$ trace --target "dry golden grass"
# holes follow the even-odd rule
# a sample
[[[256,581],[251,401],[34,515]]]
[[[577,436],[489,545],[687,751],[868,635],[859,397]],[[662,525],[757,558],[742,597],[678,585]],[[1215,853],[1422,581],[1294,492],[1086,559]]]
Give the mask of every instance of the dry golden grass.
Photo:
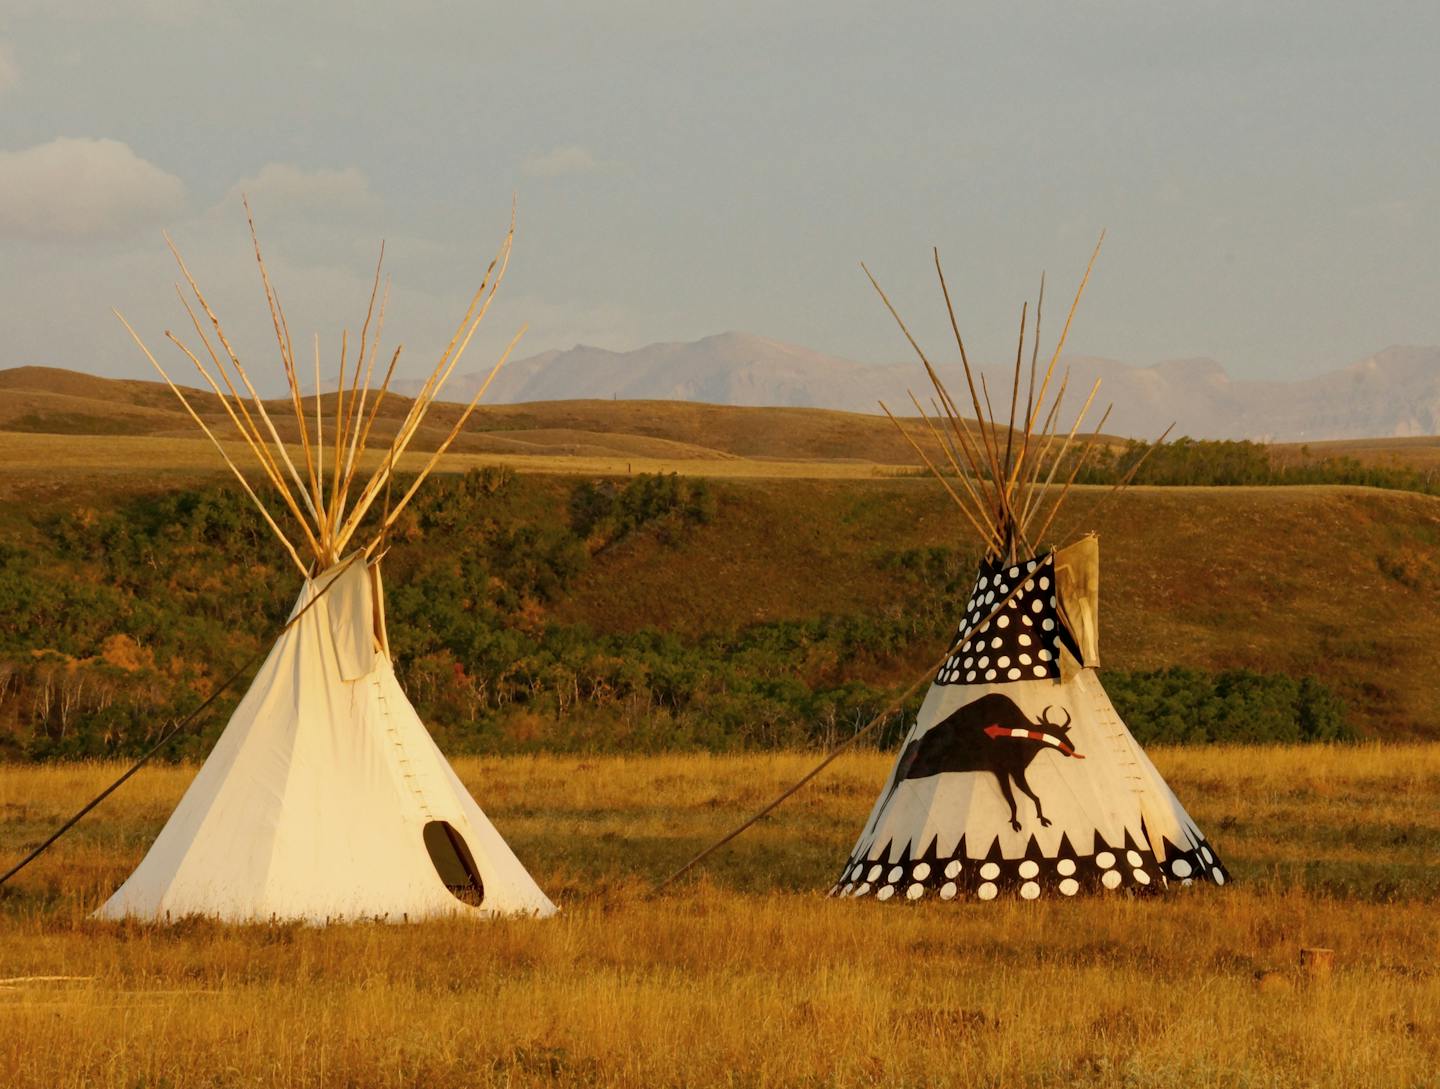
[[[585,476],[675,472],[686,476],[760,478],[866,479],[913,472],[909,465],[887,465],[861,461],[826,461],[732,456],[697,450],[696,456],[667,456],[658,452],[666,444],[659,440],[632,440],[636,451],[606,452],[602,441],[549,442],[539,453],[451,452],[440,459],[439,471],[458,472],[485,466],[503,466],[528,472]],[[64,435],[0,431],[0,485],[22,483],[55,483],[67,477],[92,487],[100,480],[108,487],[128,477],[153,483],[156,473],[174,477],[215,476],[218,459],[208,439],[149,435]],[[412,452],[399,459],[401,470],[414,471],[422,467],[429,454]],[[247,456],[239,440],[224,444],[232,458]],[[381,456],[371,451],[363,464],[372,468]],[[575,454],[553,452],[558,448],[578,450]],[[686,453],[681,443],[673,444],[679,455]]]
[[[793,779],[815,758],[809,754],[703,757],[459,760],[458,771],[563,910],[554,920],[326,928],[97,925],[84,917],[137,861],[193,772],[185,767],[149,769],[25,875],[0,903],[0,1082],[8,1087],[151,1086],[798,1085],[1433,1086],[1440,1063],[1440,931],[1435,863],[1440,851],[1440,745],[1351,748],[1162,750],[1153,755],[1235,873],[1236,884],[1153,899],[956,905],[831,902],[821,894],[842,861],[889,764],[886,754],[856,753],[715,859],[702,878],[651,899],[649,884]],[[114,766],[0,767],[0,856],[10,858],[114,773]],[[1331,981],[1310,983],[1295,967],[1299,948],[1316,944],[1337,950]]]
[[[913,449],[882,415],[812,408],[748,407],[665,401],[576,400],[479,406],[456,446],[456,452],[483,455],[483,463],[528,467],[540,472],[608,473],[670,471],[712,476],[861,477],[916,463]],[[0,368],[0,433],[0,465],[10,456],[29,462],[48,448],[17,444],[16,432],[93,441],[59,448],[63,462],[107,469],[115,467],[104,455],[110,438],[125,438],[118,448],[131,464],[151,463],[178,470],[209,469],[214,457],[179,403],[161,382],[110,379],[52,367]],[[1433,472],[1440,463],[1440,439],[1432,436],[1273,444],[1271,449],[1283,462],[1347,456],[1368,465]],[[430,450],[444,437],[464,406],[442,402],[416,437],[415,450]],[[232,434],[216,397],[208,391],[193,390],[186,396],[220,434]],[[408,397],[390,394],[376,422],[376,440],[391,434],[411,404]],[[282,437],[297,438],[288,400],[269,402]],[[927,432],[917,418],[904,423],[917,437]],[[175,442],[194,437],[194,448]]]
[[[861,462],[909,463],[914,456],[905,441],[882,416],[809,408],[761,408],[664,401],[578,400],[507,405],[481,404],[466,429],[459,448],[486,452],[573,453],[578,449],[608,449],[608,456],[709,459],[732,457],[807,460],[853,459]],[[168,389],[160,382],[120,381],[51,368],[24,367],[0,371],[0,430],[63,435],[174,437],[195,435],[193,423]],[[433,450],[463,410],[463,405],[441,402],[416,437],[414,449]],[[220,435],[234,435],[217,397],[197,390],[186,396]],[[374,430],[377,439],[391,435],[410,405],[410,399],[392,393],[384,402]],[[269,403],[281,436],[291,440],[298,438],[288,401]],[[332,408],[333,393],[321,399]],[[918,419],[908,426],[921,429]]]
[[[1424,471],[1433,471],[1440,467],[1440,436],[1420,436],[1420,437],[1355,439],[1276,444],[1271,448],[1284,459],[1299,459],[1307,455],[1316,458],[1353,458],[1365,465],[1408,468]]]

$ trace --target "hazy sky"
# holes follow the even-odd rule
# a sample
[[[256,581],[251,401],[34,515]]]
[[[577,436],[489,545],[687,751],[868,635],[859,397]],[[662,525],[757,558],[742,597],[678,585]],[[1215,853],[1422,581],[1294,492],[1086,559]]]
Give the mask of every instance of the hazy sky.
[[[524,321],[531,327],[520,354],[582,342],[619,349],[739,328],[872,363],[906,358],[904,347],[856,265],[863,257],[927,339],[940,343],[942,316],[928,249],[939,244],[969,338],[981,356],[1002,357],[1042,268],[1050,272],[1052,332],[1101,227],[1110,232],[1070,348],[1138,363],[1211,355],[1239,376],[1296,376],[1344,365],[1392,343],[1440,344],[1440,4],[1079,2],[1012,4],[789,2],[709,4],[615,0],[603,4],[152,0],[0,0],[0,243],[4,253],[0,367],[35,362],[138,377],[147,371],[108,312],[117,305],[152,339],[182,321],[160,232],[168,227],[252,356],[273,359],[237,194],[249,192],[295,332],[319,329],[328,358],[339,322],[358,325],[379,238],[396,286],[387,330],[406,342],[413,374],[447,337],[518,199],[519,229],[512,272],[469,370]]]

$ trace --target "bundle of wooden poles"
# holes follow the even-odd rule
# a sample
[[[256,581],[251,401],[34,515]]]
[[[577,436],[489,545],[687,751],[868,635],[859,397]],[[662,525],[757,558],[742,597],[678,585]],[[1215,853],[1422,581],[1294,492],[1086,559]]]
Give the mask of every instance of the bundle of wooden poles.
[[[383,243],[353,359],[348,331],[341,336],[338,377],[327,423],[322,394],[320,345],[314,340],[314,420],[306,409],[299,367],[283,307],[269,277],[248,201],[245,210],[297,431],[297,441],[287,445],[218,318],[168,234],[165,238],[194,303],[178,283],[175,288],[201,346],[198,352],[169,329],[164,334],[190,362],[220,402],[231,427],[212,428],[122,315],[116,316],[225,461],[298,568],[307,578],[337,563],[374,504],[384,495],[385,507],[363,549],[368,557],[465,426],[473,410],[525,331],[519,330],[397,502],[391,502],[391,487],[398,463],[412,444],[488,310],[506,270],[514,237],[514,220],[456,330],[366,478],[362,466],[375,422],[388,393],[403,348],[395,347],[378,388],[373,386],[389,290],[380,291],[384,254]],[[221,441],[234,428],[299,528],[303,540],[299,549],[279,526]],[[288,448],[298,444],[296,457]]]
[[[970,363],[937,249],[933,260],[962,366],[973,418],[965,418],[937,370],[868,268],[862,267],[922,363],[934,390],[929,413],[912,391],[910,398],[939,456],[933,457],[882,401],[881,406],[984,541],[987,559],[1012,563],[1037,553],[1035,544],[1045,541],[1075,481],[1102,445],[1100,437],[1111,410],[1107,407],[1090,436],[1080,436],[1079,450],[1071,457],[1082,425],[1098,393],[1101,381],[1097,377],[1068,430],[1061,430],[1061,414],[1070,379],[1068,365],[1054,381],[1071,324],[1103,242],[1103,234],[1091,256],[1044,372],[1037,369],[1045,280],[1042,274],[1034,317],[1029,371],[1023,404],[1020,395],[1029,312],[1028,301],[1022,307],[1008,416],[996,416],[986,378]]]

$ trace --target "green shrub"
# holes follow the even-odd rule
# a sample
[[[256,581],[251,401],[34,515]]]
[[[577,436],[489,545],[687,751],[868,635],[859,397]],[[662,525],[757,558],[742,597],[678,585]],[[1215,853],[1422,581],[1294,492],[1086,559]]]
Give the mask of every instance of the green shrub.
[[[1440,471],[1392,466],[1368,466],[1351,457],[1315,457],[1306,446],[1296,454],[1276,451],[1251,441],[1201,440],[1183,437],[1159,446],[1129,439],[1122,448],[1100,448],[1089,453],[1076,482],[1091,484],[1114,484],[1126,479],[1142,485],[1206,485],[1211,486],[1332,484],[1353,485],[1440,494]],[[1078,448],[1072,450],[1058,475],[1063,480],[1081,455]]]
[[[581,482],[572,491],[570,501],[570,526],[575,535],[592,543],[594,552],[608,547],[644,526],[656,523],[691,525],[708,525],[715,516],[715,503],[708,484],[703,480],[687,480],[671,474],[640,474],[620,486],[611,481]]]
[[[1106,690],[1123,720],[1141,743],[1302,742],[1350,740],[1356,737],[1341,700],[1317,680],[1239,670],[1214,674],[1181,667],[1139,672],[1107,670],[1103,676]]]
[[[619,485],[586,482],[571,489],[568,522],[554,517],[550,491],[501,469],[434,478],[389,534],[386,570],[388,628],[400,678],[417,710],[449,751],[726,749],[834,745],[880,712],[903,683],[871,684],[861,678],[904,675],[907,662],[933,655],[954,633],[954,605],[968,590],[978,557],[963,548],[876,550],[868,562],[898,590],[884,614],[864,613],[769,621],[687,637],[661,631],[603,632],[553,622],[550,612],[591,565],[594,544],[641,532],[660,538],[702,532],[716,514],[710,487],[671,475],[638,477]],[[110,511],[81,510],[38,518],[31,534],[0,539],[0,754],[29,759],[131,755],[144,750],[167,724],[182,717],[247,658],[265,650],[293,604],[297,583],[259,514],[236,488],[214,487],[131,498]],[[1331,740],[1350,736],[1343,706],[1317,681],[1241,672],[1214,675],[1179,668],[1150,673],[1106,672],[1106,684],[1122,713],[1142,741]],[[244,689],[244,678],[165,756],[192,757],[206,753]],[[896,746],[923,698],[923,690],[876,732],[877,744]]]

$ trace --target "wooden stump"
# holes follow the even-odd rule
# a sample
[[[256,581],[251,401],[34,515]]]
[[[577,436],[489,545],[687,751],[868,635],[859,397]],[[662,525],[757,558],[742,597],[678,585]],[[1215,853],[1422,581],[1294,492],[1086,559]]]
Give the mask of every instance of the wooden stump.
[[[1310,980],[1328,980],[1332,972],[1334,961],[1334,949],[1313,947],[1300,949],[1299,962],[1302,970]]]

